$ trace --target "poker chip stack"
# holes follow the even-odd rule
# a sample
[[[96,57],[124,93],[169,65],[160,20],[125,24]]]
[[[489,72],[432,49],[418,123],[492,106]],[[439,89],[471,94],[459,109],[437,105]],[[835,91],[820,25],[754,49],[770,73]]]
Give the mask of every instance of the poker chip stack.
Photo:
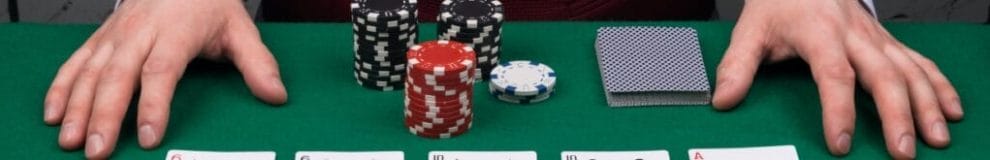
[[[524,104],[540,102],[546,100],[552,95],[556,81],[556,73],[548,66],[544,64],[532,61],[518,60],[520,61],[512,61],[501,63],[493,69],[490,74],[491,80],[489,84],[490,93],[498,99],[506,102]]]
[[[418,31],[416,17],[417,17],[416,0],[353,0],[351,5],[354,39],[354,73],[357,83],[367,88],[384,91],[388,91],[403,88],[406,71],[406,63],[405,54],[409,47],[415,44]]]
[[[497,0],[444,0],[441,4],[438,19],[438,38],[442,40],[451,40],[464,43],[473,48],[477,53],[478,68],[481,70],[478,77],[488,80],[488,74],[494,66],[498,64],[498,59],[500,54],[501,38],[500,34],[502,30],[501,27],[504,17],[502,3]]]
[[[442,40],[425,42],[411,47],[407,54],[409,64],[405,92],[405,123],[411,133],[422,137],[433,138],[448,138],[462,134],[471,127],[473,118],[472,109],[473,85],[475,81],[476,58],[475,51],[470,47],[458,42]]]

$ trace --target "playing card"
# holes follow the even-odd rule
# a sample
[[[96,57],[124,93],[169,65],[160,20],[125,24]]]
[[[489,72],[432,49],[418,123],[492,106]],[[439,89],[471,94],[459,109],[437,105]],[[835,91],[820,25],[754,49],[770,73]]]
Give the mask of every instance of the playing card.
[[[669,153],[665,150],[653,150],[651,151],[565,151],[561,153],[561,160],[669,160]]]
[[[428,160],[537,160],[537,155],[535,151],[431,151],[429,153]]]
[[[401,151],[363,151],[351,152],[329,151],[298,151],[295,156],[295,160],[404,160],[404,153]]]
[[[165,158],[167,160],[275,160],[276,156],[276,153],[272,151],[251,151],[241,152],[225,151],[221,152],[215,151],[203,151],[181,150],[169,150]]]
[[[735,148],[719,148],[697,149],[691,149],[688,151],[690,160],[799,160],[798,155],[796,150],[793,145],[782,145],[778,146],[753,147]]]
[[[665,27],[632,26],[628,27],[603,27],[598,29],[595,46],[603,84],[608,105],[613,107],[659,105],[675,105],[708,104],[710,100],[710,89],[697,33],[694,29],[685,27]]]

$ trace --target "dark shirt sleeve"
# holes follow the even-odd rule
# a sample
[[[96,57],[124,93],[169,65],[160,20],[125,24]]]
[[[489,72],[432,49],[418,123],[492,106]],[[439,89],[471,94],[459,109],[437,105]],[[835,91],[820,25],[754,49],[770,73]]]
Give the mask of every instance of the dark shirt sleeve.
[[[9,6],[8,6],[10,2],[7,0],[0,0],[0,23],[10,22],[11,16],[11,15],[9,11]]]
[[[673,19],[709,19],[714,7],[714,0],[503,0],[507,20],[650,20]],[[263,8],[262,15],[266,21],[349,21],[349,0],[267,0],[262,2]],[[441,0],[418,0],[419,20],[426,21],[434,21],[438,11]]]

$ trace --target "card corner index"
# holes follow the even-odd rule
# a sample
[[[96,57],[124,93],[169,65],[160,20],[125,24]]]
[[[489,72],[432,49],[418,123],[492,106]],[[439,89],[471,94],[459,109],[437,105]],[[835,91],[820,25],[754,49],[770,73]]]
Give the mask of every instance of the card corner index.
[[[669,151],[665,150],[631,150],[627,151],[561,151],[561,160],[575,160],[598,159],[607,159],[650,160],[670,160]]]
[[[365,160],[369,159],[386,160],[404,160],[405,156],[403,151],[297,151],[295,155],[295,160],[312,160],[327,159],[350,160]]]
[[[428,160],[452,160],[459,159],[482,160],[503,160],[507,159],[516,160],[537,160],[537,151],[527,150],[529,151],[428,151]]]

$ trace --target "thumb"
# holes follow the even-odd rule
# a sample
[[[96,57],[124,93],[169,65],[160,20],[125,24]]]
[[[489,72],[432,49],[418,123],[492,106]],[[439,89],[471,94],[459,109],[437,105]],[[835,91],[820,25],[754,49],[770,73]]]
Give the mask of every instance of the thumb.
[[[715,92],[713,99],[713,106],[718,110],[728,110],[732,108],[742,100],[746,95],[751,84],[756,71],[764,56],[766,48],[765,49],[766,28],[759,22],[752,21],[758,19],[748,19],[749,21],[744,21],[745,19],[739,19],[741,20],[734,28],[730,45],[720,63],[717,70],[717,74]]]
[[[287,93],[281,78],[277,63],[274,57],[268,49],[262,42],[257,29],[252,21],[246,15],[242,18],[234,18],[227,25],[223,41],[226,53],[243,75],[246,83],[253,95],[267,103],[278,105],[286,103],[287,99]]]

